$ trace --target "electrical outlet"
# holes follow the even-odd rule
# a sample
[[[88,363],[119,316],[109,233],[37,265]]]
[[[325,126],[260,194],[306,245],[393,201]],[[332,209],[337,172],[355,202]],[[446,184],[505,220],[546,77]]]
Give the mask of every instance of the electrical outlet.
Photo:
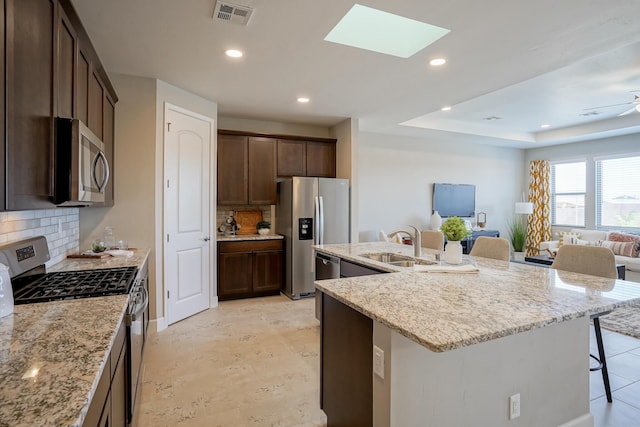
[[[520,395],[519,393],[509,397],[509,419],[512,420],[519,417],[520,415],[520,406],[521,402],[520,399]]]
[[[384,379],[384,351],[375,345],[373,347],[373,369],[374,373],[382,379]]]

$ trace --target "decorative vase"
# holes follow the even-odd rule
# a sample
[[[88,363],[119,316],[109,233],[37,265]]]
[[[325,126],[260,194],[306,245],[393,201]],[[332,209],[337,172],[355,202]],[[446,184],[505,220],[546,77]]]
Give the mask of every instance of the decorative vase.
[[[525,252],[515,252],[514,250],[513,255],[513,259],[517,261],[524,261],[525,256]]]
[[[462,255],[463,251],[462,246],[460,241],[447,241],[445,248],[444,259],[447,264],[460,264],[462,261]]]
[[[271,229],[264,228],[260,228],[262,229],[258,229],[258,233],[261,235],[265,235],[269,234],[270,230]]]
[[[442,224],[442,219],[437,210],[435,210],[430,219],[430,225],[431,229],[435,230],[439,230]]]

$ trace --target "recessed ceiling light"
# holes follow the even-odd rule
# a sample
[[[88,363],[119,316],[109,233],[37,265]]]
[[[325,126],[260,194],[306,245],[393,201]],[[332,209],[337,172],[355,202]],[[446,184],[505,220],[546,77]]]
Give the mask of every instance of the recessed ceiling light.
[[[550,126],[550,124],[543,124],[539,127],[544,128],[549,128]]]
[[[323,40],[376,52],[403,58],[408,58],[447,34],[450,30],[357,4],[353,6]]]
[[[442,107],[441,110],[442,111],[449,111],[453,108],[450,106],[444,106],[446,107]]]
[[[435,58],[431,60],[430,60],[429,64],[432,66],[439,66],[443,65],[447,62],[446,59],[442,58]]]
[[[233,49],[229,49],[225,51],[225,53],[226,55],[233,58],[239,58],[243,56],[243,52],[239,50]]]
[[[297,100],[300,103],[307,103],[311,100],[307,97],[298,97]]]

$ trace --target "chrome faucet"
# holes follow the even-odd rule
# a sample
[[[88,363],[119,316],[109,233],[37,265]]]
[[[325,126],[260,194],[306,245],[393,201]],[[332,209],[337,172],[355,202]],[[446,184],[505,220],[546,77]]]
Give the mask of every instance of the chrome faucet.
[[[421,252],[421,232],[416,226],[408,225],[416,232],[413,234],[410,232],[403,230],[399,230],[391,232],[387,237],[391,238],[400,233],[404,233],[411,237],[413,241],[414,253],[414,257],[421,257],[422,253]]]

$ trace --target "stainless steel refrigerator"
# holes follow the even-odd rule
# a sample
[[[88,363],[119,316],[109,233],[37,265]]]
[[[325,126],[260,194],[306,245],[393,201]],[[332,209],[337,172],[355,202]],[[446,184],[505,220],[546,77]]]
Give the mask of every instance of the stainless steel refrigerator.
[[[276,208],[276,232],[284,236],[285,244],[285,280],[282,291],[292,299],[315,295],[315,260],[313,244],[326,244],[349,243],[349,181],[345,179],[294,177],[278,183],[278,202]]]

